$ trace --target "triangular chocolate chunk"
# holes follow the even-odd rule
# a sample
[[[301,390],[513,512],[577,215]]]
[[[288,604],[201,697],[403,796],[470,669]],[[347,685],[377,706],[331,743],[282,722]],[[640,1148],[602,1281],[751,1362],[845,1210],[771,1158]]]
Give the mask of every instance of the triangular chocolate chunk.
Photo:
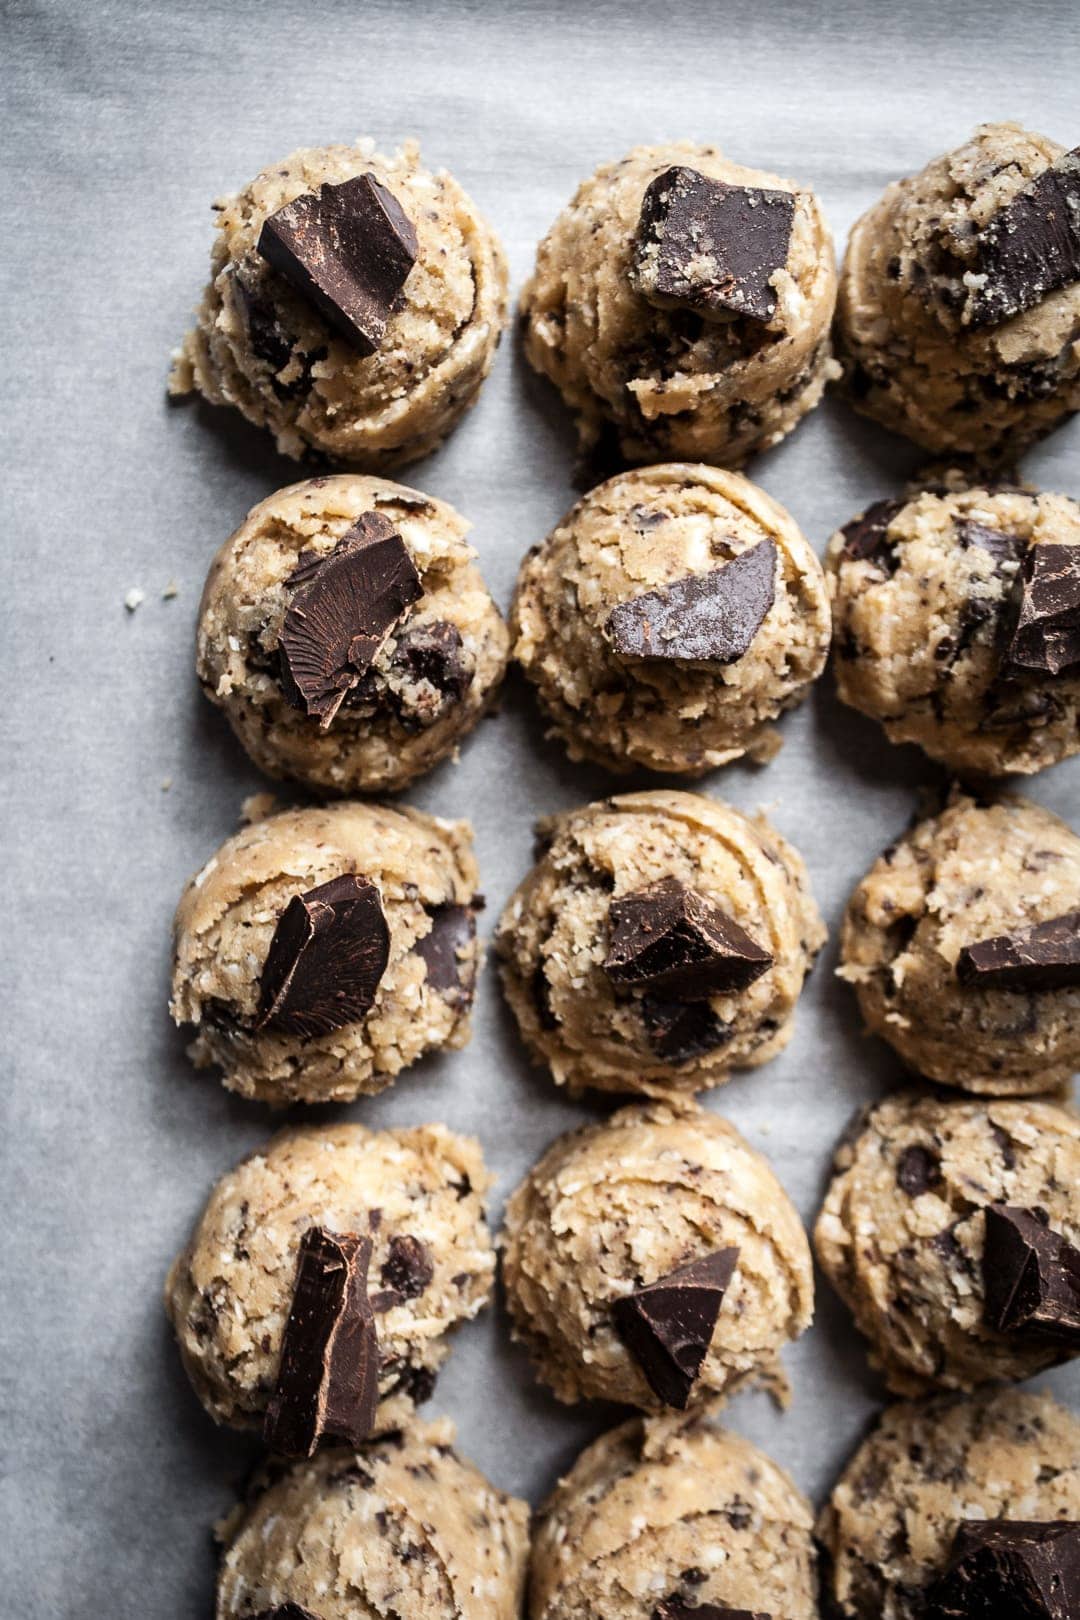
[[[976,259],[966,280],[969,289],[963,318],[973,327],[996,325],[1038,305],[1048,294],[1080,280],[1080,147],[1065,154],[1025,187],[1008,205],[992,217],[976,239]]]
[[[313,1038],[358,1021],[370,1009],[389,958],[389,932],[377,887],[363,876],[348,873],[293,898],[280,917],[264,964],[255,1028]]]
[[[1080,1250],[1046,1225],[1031,1209],[994,1203],[986,1208],[983,1261],[984,1319],[988,1326],[1001,1333],[1030,1334],[1080,1347]]]
[[[1005,660],[1006,670],[1020,670],[1055,675],[1080,664],[1080,544],[1041,542],[1029,546],[1022,564],[1018,615]]]
[[[611,901],[608,914],[609,946],[603,969],[613,984],[621,988],[646,987],[675,998],[704,999],[715,992],[742,990],[771,967],[773,959],[734,919],[694,889],[670,877]]]
[[[962,948],[957,959],[956,974],[962,987],[1029,991],[1052,990],[1080,985],[1080,911],[1064,914],[1024,930],[994,936]]]
[[[738,1246],[729,1246],[698,1259],[614,1302],[613,1311],[616,1328],[657,1397],[669,1406],[684,1410],[709,1348],[719,1312],[737,1263]]]
[[[618,654],[627,657],[673,661],[689,660],[728,664],[739,660],[749,649],[775,599],[777,549],[774,541],[768,538],[740,553],[720,568],[682,578],[661,589],[647,592],[616,605],[608,615],[604,630]]]
[[[1075,1620],[1080,1613],[1080,1524],[1069,1520],[1033,1521],[994,1519],[961,1522],[955,1535],[950,1563],[943,1577],[929,1590],[923,1612],[927,1620]]]

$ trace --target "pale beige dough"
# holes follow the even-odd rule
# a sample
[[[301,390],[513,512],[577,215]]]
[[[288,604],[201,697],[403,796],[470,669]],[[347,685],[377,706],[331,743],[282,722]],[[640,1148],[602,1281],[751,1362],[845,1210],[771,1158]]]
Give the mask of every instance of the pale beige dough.
[[[1011,123],[982,125],[967,143],[929,163],[920,174],[894,182],[853,227],[840,280],[836,335],[848,396],[859,410],[937,453],[1000,454],[1008,459],[1080,406],[1080,282],[1050,293],[1035,307],[995,326],[966,327],[958,312],[973,235],[1066,151],[1063,145]]]
[[[1080,1518],[1080,1420],[1043,1392],[1007,1391],[966,1398],[951,1396],[889,1407],[849,1461],[816,1525],[825,1556],[826,1590],[843,1620],[921,1620],[923,1596],[947,1566],[956,1528],[963,1519],[1005,1518],[1036,1521]]]
[[[540,859],[505,907],[496,935],[504,988],[527,1047],[561,1085],[664,1097],[691,1093],[726,1082],[732,1069],[759,1065],[780,1052],[791,1037],[794,1008],[806,976],[826,936],[800,855],[759,815],[754,821],[716,800],[684,792],[647,792],[614,797],[539,822]],[[660,1056],[649,1028],[650,1004],[639,990],[617,995],[602,967],[608,948],[608,911],[611,901],[668,876],[694,888],[729,915],[774,958],[772,967],[747,988],[690,1003],[695,1039],[685,1043],[685,1056]]]
[[[504,672],[508,647],[508,631],[474,562],[476,554],[464,539],[470,525],[448,504],[388,481],[353,474],[312,479],[279,491],[257,505],[217,553],[204,587],[197,638],[196,669],[204,692],[224,713],[252,759],[267,773],[335,794],[400,790],[450,754],[488,708]],[[327,730],[285,699],[280,679],[279,635],[294,593],[288,582],[301,557],[328,555],[365,513],[383,515],[400,535],[420,578],[423,593],[383,643],[370,670],[347,696]],[[456,640],[445,686],[429,678],[440,670],[409,652],[433,632]]]
[[[334,1448],[277,1476],[234,1521],[218,1578],[216,1620],[249,1620],[271,1606],[293,1601],[325,1620],[366,1620],[394,1616],[416,1620],[519,1620],[527,1564],[529,1511],[526,1504],[502,1493],[453,1450],[454,1426],[447,1420],[415,1424],[358,1450]]]
[[[743,755],[767,759],[780,744],[769,722],[800,701],[825,664],[831,619],[821,565],[787,511],[742,476],[701,465],[669,464],[621,475],[591,491],[522,565],[512,616],[515,657],[534,685],[542,708],[573,759],[591,759],[617,771],[641,766],[694,777]],[[699,660],[655,660],[621,656],[604,631],[611,609],[636,597],[713,570],[765,541],[776,546],[775,598],[744,656],[728,664]]]
[[[800,1219],[767,1161],[724,1120],[693,1107],[650,1104],[623,1108],[604,1124],[582,1127],[558,1139],[510,1197],[502,1240],[504,1282],[516,1336],[525,1344],[541,1378],[565,1402],[593,1396],[647,1409],[664,1409],[618,1332],[612,1314],[613,1302],[703,1256],[735,1244],[739,1251],[708,1351],[690,1396],[698,1404],[749,1379],[781,1383],[778,1350],[808,1327],[814,1306],[810,1249]]]
[[[1080,1246],[1080,1120],[1069,1110],[1038,1100],[971,1102],[909,1092],[889,1098],[864,1116],[857,1135],[844,1141],[836,1154],[834,1176],[815,1228],[815,1248],[821,1266],[846,1303],[891,1391],[917,1396],[938,1386],[966,1390],[997,1380],[1023,1380],[1078,1352],[1042,1335],[1000,1334],[984,1325],[983,1257],[986,1207],[995,1202],[1045,1212],[1052,1230]]]
[[[1021,561],[1030,547],[1042,543],[1080,547],[1080,505],[1066,496],[1007,486],[952,487],[946,484],[879,507],[887,531],[876,554],[862,559],[845,554],[846,535],[842,530],[829,541],[826,566],[833,607],[836,680],[841,700],[880,722],[892,742],[913,742],[954,770],[992,776],[1037,771],[1080,751],[1080,669],[1067,669],[1056,675],[1002,668],[1016,606]]]
[[[280,453],[299,459],[326,459],[376,472],[413,461],[435,449],[473,401],[490,367],[506,319],[507,277],[503,251],[495,233],[451,174],[422,167],[417,142],[408,140],[392,158],[378,153],[370,139],[355,144],[300,150],[265,169],[239,193],[216,202],[217,232],[211,255],[210,279],[192,327],[175,357],[169,388],[176,395],[198,390],[214,405],[233,405],[252,422],[273,432]],[[392,193],[414,226],[420,248],[379,349],[365,357],[332,329],[314,307],[256,252],[265,218],[300,196],[369,173]]]
[[[346,1101],[382,1090],[403,1069],[432,1048],[465,1046],[470,1036],[469,1012],[481,952],[474,938],[459,956],[457,984],[447,990],[433,986],[420,946],[447,907],[473,908],[479,881],[468,823],[439,820],[414,810],[349,802],[271,815],[231,837],[187,885],[176,912],[171,1010],[176,1023],[196,1026],[192,1055],[198,1066],[219,1065],[228,1088],[279,1106],[296,1101]],[[361,1021],[313,1038],[252,1029],[263,968],[277,922],[291,899],[349,872],[365,876],[377,886],[390,935],[390,956],[371,1008]]]
[[[770,1613],[785,1620],[816,1620],[818,1613],[816,1563],[810,1506],[783,1470],[749,1442],[723,1428],[707,1413],[688,1417],[636,1418],[606,1433],[584,1451],[540,1511],[534,1534],[530,1572],[529,1620],[650,1620],[664,1598]]]
[[[449,1350],[448,1333],[484,1308],[491,1290],[495,1260],[482,1204],[491,1182],[477,1142],[436,1125],[380,1132],[346,1123],[286,1130],[243,1161],[215,1186],[188,1244],[170,1268],[164,1297],[186,1370],[199,1399],[216,1422],[242,1427],[261,1424],[276,1382],[283,1332],[291,1307],[301,1238],[310,1227],[371,1238],[368,1291],[375,1315],[380,1356],[377,1434],[400,1426],[429,1395]],[[401,1252],[422,1254],[425,1272],[401,1291],[393,1283]]]
[[[1008,797],[985,804],[956,791],[941,815],[919,821],[879,859],[854,890],[844,919],[839,974],[854,986],[867,1027],[887,1040],[917,1073],[969,1091],[1001,1095],[1047,1092],[1067,1083],[1080,1062],[1080,987],[1030,990],[961,986],[955,966],[962,948],[1080,910],[1080,839],[1063,821],[1030,801]]]
[[[577,418],[582,441],[590,446],[610,423],[626,461],[696,460],[738,467],[752,454],[779,442],[820,399],[826,380],[834,374],[828,334],[837,290],[832,240],[815,194],[794,182],[729,162],[717,148],[684,141],[636,148],[621,160],[603,165],[583,183],[539,246],[534,273],[521,294],[526,356],[534,368],[554,383]],[[745,317],[719,323],[678,308],[657,309],[633,287],[629,273],[643,196],[652,181],[672,166],[684,166],[729,185],[790,191],[797,197],[786,266],[774,276],[778,310],[767,327]]]

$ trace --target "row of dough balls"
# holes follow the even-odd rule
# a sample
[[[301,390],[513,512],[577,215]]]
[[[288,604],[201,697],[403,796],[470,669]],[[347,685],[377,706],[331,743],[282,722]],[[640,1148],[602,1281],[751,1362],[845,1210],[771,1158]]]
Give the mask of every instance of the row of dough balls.
[[[558,387],[589,445],[608,429],[630,463],[693,458],[733,466],[785,437],[842,371],[855,406],[938,453],[1016,451],[1080,406],[1080,264],[1038,227],[1076,204],[1078,155],[1015,124],[992,124],[915,176],[894,183],[854,227],[838,290],[832,240],[815,193],[787,179],[732,163],[714,147],[682,142],[637,149],[586,179],[543,241],[521,300],[527,359]],[[388,159],[366,142],[297,151],[218,204],[210,279],[192,329],[175,358],[170,388],[232,406],[273,433],[281,452],[382,471],[425,455],[443,439],[477,395],[507,320],[507,272],[499,239],[452,175],[425,170],[413,141]],[[1010,257],[1007,239],[1019,234],[1022,253]],[[832,356],[833,309],[839,362]]]

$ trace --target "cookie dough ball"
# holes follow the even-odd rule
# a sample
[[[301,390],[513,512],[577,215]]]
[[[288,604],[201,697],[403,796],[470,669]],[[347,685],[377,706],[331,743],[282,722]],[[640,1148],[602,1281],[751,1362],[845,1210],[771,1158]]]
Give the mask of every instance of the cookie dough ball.
[[[759,1065],[780,1052],[790,1039],[795,1002],[826,934],[800,857],[760,814],[754,821],[718,801],[682,792],[649,792],[618,796],[539,822],[540,859],[508,903],[498,926],[497,944],[506,994],[531,1054],[550,1068],[557,1084],[663,1097],[685,1095],[726,1082],[732,1069]]]
[[[399,1426],[432,1391],[438,1369],[449,1354],[448,1333],[481,1310],[490,1295],[494,1261],[482,1200],[490,1184],[478,1143],[437,1125],[379,1132],[347,1122],[333,1126],[287,1130],[247,1158],[216,1185],[188,1245],[172,1265],[166,1285],[166,1306],[189,1378],[204,1407],[217,1422],[242,1427],[261,1424],[276,1382],[285,1323],[292,1307],[301,1237],[311,1228],[371,1238],[367,1291],[376,1320],[379,1354],[377,1433]]]
[[[854,891],[844,920],[839,974],[853,984],[866,1025],[889,1042],[914,1070],[936,1081],[981,1094],[1029,1094],[1065,1085],[1080,1064],[1080,840],[1065,823],[1042,807],[1016,797],[986,804],[956,792],[940,815],[919,821],[882,855]]]
[[[992,776],[1034,772],[1080,751],[1080,506],[1066,496],[1037,493],[1005,484],[964,488],[938,486],[904,500],[880,500],[831,539],[826,557],[833,604],[836,677],[841,700],[881,723],[892,742],[913,742],[954,770]],[[1077,597],[1071,630],[1056,610],[1062,583]]]
[[[817,1620],[816,1569],[810,1506],[784,1471],[754,1446],[701,1414],[692,1418],[631,1419],[588,1446],[542,1508],[534,1534],[530,1574],[529,1620],[684,1620],[710,1605],[803,1620]]]
[[[522,292],[526,355],[534,368],[554,383],[577,418],[583,444],[593,444],[608,423],[626,461],[699,460],[737,467],[755,452],[778,443],[818,401],[833,368],[828,337],[836,293],[833,245],[814,192],[771,174],[730,163],[715,147],[677,142],[635,149],[621,161],[603,165],[580,188],[540,245],[534,274]]]
[[[272,1103],[343,1101],[378,1092],[429,1049],[466,1045],[480,952],[475,933],[478,876],[467,823],[440,820],[409,809],[347,803],[273,814],[231,837],[186,887],[176,912],[171,1010],[176,1023],[197,1026],[191,1053],[198,1066],[219,1065],[227,1088]]]
[[[780,744],[769,722],[800,701],[825,664],[831,620],[821,566],[786,510],[738,474],[701,466],[671,464],[624,474],[592,490],[522,565],[513,612],[514,654],[535,687],[543,709],[573,758],[593,760],[620,771],[639,764],[654,770],[696,776],[746,754],[765,760]]]
[[[841,278],[836,336],[850,398],[859,410],[936,452],[1014,455],[1080,406],[1080,234],[1056,223],[1080,208],[1080,156],[1013,123],[983,125],[965,145],[932,161],[919,175],[892,183],[852,230]]]
[[[1080,1515],[1080,1420],[1044,1393],[1005,1391],[973,1398],[945,1397],[888,1408],[848,1464],[817,1524],[817,1535],[826,1553],[826,1586],[843,1620],[923,1620],[925,1595],[947,1568],[956,1531],[961,1522],[1000,1519],[1027,1521],[1076,1520]]]
[[[518,1620],[528,1556],[528,1507],[501,1492],[453,1450],[454,1426],[445,1420],[427,1424],[418,1423],[358,1450],[336,1448],[286,1470],[240,1515],[223,1556],[218,1580],[216,1620],[250,1620],[279,1604],[295,1604],[325,1620],[356,1620],[357,1615],[407,1615],[412,1620]]]
[[[779,1349],[806,1329],[813,1313],[811,1253],[800,1219],[768,1164],[726,1121],[691,1106],[648,1105],[624,1108],[604,1124],[583,1127],[559,1138],[510,1197],[503,1240],[505,1286],[516,1335],[526,1346],[540,1376],[564,1402],[592,1396],[644,1408],[687,1407],[750,1379],[780,1381]],[[674,1300],[682,1300],[678,1324],[682,1366],[673,1367],[668,1329]]]
[[[843,1141],[836,1156],[833,1179],[814,1232],[818,1259],[869,1342],[872,1363],[882,1370],[889,1388],[904,1395],[922,1394],[937,1386],[968,1390],[999,1379],[1023,1380],[1080,1352],[1080,1330],[1064,1337],[1027,1323],[1001,1333],[994,1326],[998,1290],[994,1278],[1003,1268],[997,1224],[1002,1218],[1000,1207],[1032,1213],[1067,1244],[1080,1245],[1080,1122],[1072,1112],[1040,1100],[970,1102],[912,1093],[889,1098],[864,1117],[854,1138]]]
[[[446,504],[385,480],[345,475],[314,479],[283,490],[259,503],[217,554],[204,588],[197,639],[197,672],[205,694],[220,707],[255,763],[272,776],[294,779],[325,793],[398,791],[446,757],[488,708],[504,671],[509,635],[464,539],[470,525]]]
[[[208,284],[191,329],[174,359],[171,393],[199,392],[214,405],[234,405],[248,420],[273,432],[279,452],[297,459],[326,458],[376,472],[407,463],[433,451],[469,407],[490,368],[506,317],[507,281],[503,251],[493,231],[452,175],[423,168],[416,142],[408,141],[394,157],[384,157],[368,141],[300,151],[263,170],[244,190],[215,204],[217,227]]]

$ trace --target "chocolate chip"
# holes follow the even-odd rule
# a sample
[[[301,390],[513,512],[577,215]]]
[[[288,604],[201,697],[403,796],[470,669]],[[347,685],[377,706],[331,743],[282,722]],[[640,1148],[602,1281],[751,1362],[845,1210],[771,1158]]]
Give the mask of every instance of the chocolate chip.
[[[253,1620],[321,1620],[321,1618],[309,1610],[296,1603],[288,1602],[259,1612]]]
[[[1033,1333],[1080,1347],[1080,1250],[1049,1228],[1029,1209],[992,1203],[985,1211],[985,1233],[983,1258],[984,1318],[988,1326],[1001,1333]]]
[[[978,548],[989,554],[993,561],[997,572],[1002,573],[1008,565],[1018,563],[1027,548],[1027,542],[1020,536],[968,520],[954,520],[954,531],[961,546],[965,549]]]
[[[377,887],[363,876],[348,873],[292,898],[280,917],[263,967],[255,1028],[313,1038],[357,1022],[371,1007],[389,958],[389,933]]]
[[[708,1001],[684,1001],[646,993],[641,999],[639,1005],[650,1047],[658,1058],[674,1064],[681,1064],[722,1047],[732,1038],[731,1026],[720,1019]]]
[[[1080,985],[1080,911],[1074,911],[1043,922],[1029,929],[991,937],[963,948],[956,962],[956,977],[963,987],[1015,990],[1050,990]]]
[[[675,305],[717,320],[738,315],[763,324],[772,320],[777,310],[777,292],[770,279],[786,265],[796,199],[791,192],[729,185],[686,167],[672,167],[653,180],[643,195],[630,276],[641,296],[661,307]]]
[[[429,1249],[422,1241],[412,1235],[404,1234],[390,1239],[388,1257],[381,1269],[381,1280],[384,1286],[392,1290],[404,1300],[419,1297],[430,1284],[434,1276],[434,1266]]]
[[[464,1006],[471,1005],[475,987],[475,958],[471,949],[476,936],[475,916],[472,908],[455,904],[448,904],[430,909],[431,929],[413,948],[426,964],[428,985],[442,994],[447,1001]]]
[[[993,216],[976,238],[976,254],[967,279],[970,287],[963,318],[973,327],[996,325],[1037,305],[1048,294],[1080,280],[1080,148],[1075,148],[1057,160]]]
[[[338,184],[323,184],[317,193],[303,194],[265,219],[259,238],[258,251],[363,357],[374,353],[382,343],[390,317],[419,250],[416,231],[395,197],[369,173]]]
[[[895,545],[886,539],[888,526],[907,503],[898,499],[883,499],[872,504],[865,511],[842,528],[841,532],[844,537],[843,553],[845,557],[857,561],[871,561],[889,574],[894,573],[897,565]]]
[[[613,1304],[613,1316],[618,1333],[639,1365],[652,1391],[667,1405],[684,1410],[707,1353],[723,1300],[735,1269],[739,1251],[737,1246],[728,1246],[694,1260]]]
[[[940,1180],[940,1158],[933,1150],[918,1144],[913,1144],[905,1149],[898,1162],[896,1177],[897,1183],[901,1190],[910,1197],[916,1197],[924,1193]]]
[[[611,901],[608,914],[609,947],[603,966],[610,981],[619,988],[645,987],[687,1000],[706,998],[713,993],[744,990],[772,966],[773,958],[735,920],[700,893],[671,877]]]
[[[1015,628],[1006,654],[1006,663],[1014,668],[1055,675],[1080,663],[1080,544],[1059,544],[1046,542],[1029,545],[1022,567],[1019,608]]]
[[[957,1528],[947,1569],[926,1595],[925,1620],[1035,1620],[1075,1620],[1080,1613],[1080,1522],[1066,1520],[1028,1521],[999,1519],[964,1521]]]
[[[652,1620],[774,1620],[771,1615],[762,1611],[752,1611],[714,1604],[690,1605],[677,1597],[670,1597],[663,1600],[653,1611]]]
[[[293,1298],[284,1330],[278,1376],[265,1418],[264,1439],[271,1449],[288,1457],[311,1457],[323,1435],[358,1445],[371,1434],[378,1402],[379,1354],[375,1324],[367,1294],[367,1275],[372,1249],[371,1238],[333,1233],[314,1226],[301,1239]]]
[[[441,699],[454,703],[462,701],[472,682],[473,673],[464,656],[464,645],[458,628],[447,621],[439,620],[410,627],[399,637],[392,665],[406,672],[416,681],[429,683]]]
[[[621,656],[646,659],[707,661],[723,664],[735,662],[747,652],[775,599],[776,542],[766,539],[740,553],[723,567],[677,580],[669,586],[642,594],[612,608],[604,630]]]
[[[323,731],[329,728],[346,694],[370,666],[392,629],[423,592],[420,578],[402,538],[381,513],[365,512],[328,555],[313,561],[304,553],[289,582],[296,591],[284,618],[279,642],[282,689],[288,701],[319,722]]]

